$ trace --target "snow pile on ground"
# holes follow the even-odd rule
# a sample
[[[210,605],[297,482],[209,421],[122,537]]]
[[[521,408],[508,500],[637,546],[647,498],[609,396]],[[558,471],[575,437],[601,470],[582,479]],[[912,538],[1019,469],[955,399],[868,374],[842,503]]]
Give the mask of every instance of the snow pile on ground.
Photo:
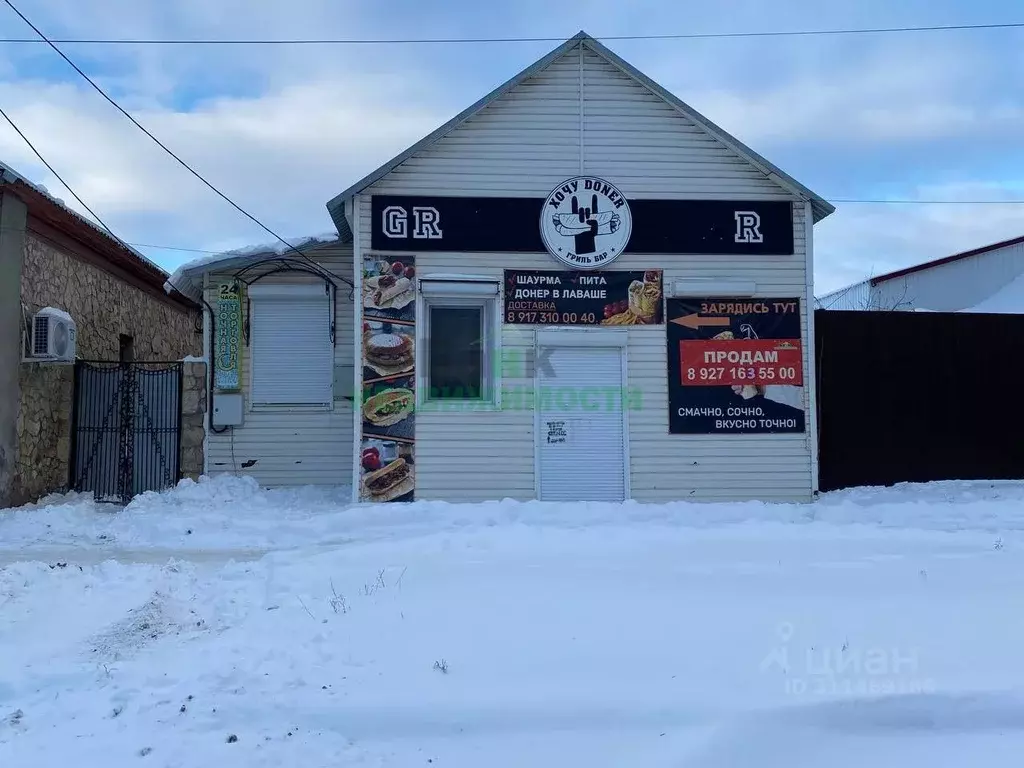
[[[183,552],[198,556],[226,551],[259,555],[274,547],[292,546],[318,541],[340,540],[334,528],[352,496],[349,488],[303,488],[275,491],[263,491],[251,477],[220,476],[214,479],[184,480],[167,493],[146,493],[135,498],[126,507],[94,501],[91,495],[71,494],[50,497],[34,505],[0,511],[0,563],[14,555],[21,559],[33,557],[47,558],[70,549],[80,556],[112,556],[129,550],[135,556],[149,549],[151,559]]]
[[[947,531],[1024,531],[1024,484],[1006,481],[906,484],[890,488],[864,488],[828,494],[814,504],[714,503],[625,504],[591,503],[565,504],[505,500],[469,505],[440,502],[352,506],[349,487],[262,490],[252,478],[222,475],[197,482],[183,479],[171,492],[142,494],[124,508],[94,501],[81,493],[50,497],[35,505],[0,512],[0,561],[38,557],[45,559],[70,547],[94,558],[128,550],[136,556],[150,549],[150,559],[185,551],[192,557],[217,553],[257,556],[271,550],[314,544],[321,547],[392,537],[397,530],[407,535],[470,527],[519,525],[570,528],[631,524],[657,524],[702,528],[751,523],[806,524],[814,522]]]
[[[528,504],[348,506],[325,490],[262,492],[245,480],[226,477],[140,498],[116,515],[74,497],[49,506],[0,513],[0,541],[16,555],[10,538],[64,545],[63,560],[9,563],[0,573],[0,765],[21,766],[393,766],[696,766],[700,768],[799,768],[1015,766],[1024,748],[1024,616],[1019,609],[1024,587],[1024,483],[944,484],[853,491],[829,496],[817,505],[556,505]],[[230,560],[255,541],[267,552]]]

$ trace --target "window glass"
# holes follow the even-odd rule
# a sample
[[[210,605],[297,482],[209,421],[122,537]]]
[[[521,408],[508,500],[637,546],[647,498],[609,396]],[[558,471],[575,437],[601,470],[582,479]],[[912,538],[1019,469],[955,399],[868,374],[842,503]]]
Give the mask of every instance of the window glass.
[[[484,391],[484,346],[485,342],[484,323],[484,307],[462,307],[431,306],[429,324],[430,331],[428,373],[430,390],[427,395],[429,399],[482,399],[487,395]]]

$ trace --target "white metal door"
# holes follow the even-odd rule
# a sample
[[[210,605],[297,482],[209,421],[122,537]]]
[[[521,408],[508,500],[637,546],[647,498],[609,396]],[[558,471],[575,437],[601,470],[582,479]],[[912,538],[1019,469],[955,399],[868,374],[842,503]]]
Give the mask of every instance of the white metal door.
[[[626,496],[626,451],[623,406],[623,349],[615,347],[570,347],[554,346],[539,348],[537,364],[538,402],[537,446],[540,500],[549,501],[623,501]]]

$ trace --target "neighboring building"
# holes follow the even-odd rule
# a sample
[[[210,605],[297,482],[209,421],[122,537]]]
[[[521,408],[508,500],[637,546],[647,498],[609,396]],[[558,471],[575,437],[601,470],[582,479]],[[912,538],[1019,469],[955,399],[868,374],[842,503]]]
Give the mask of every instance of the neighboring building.
[[[112,361],[174,361],[201,351],[198,306],[182,296],[169,296],[161,289],[167,273],[9,168],[0,164],[0,415],[0,506],[26,502],[48,493],[68,488],[73,412],[74,360],[43,362],[34,357],[31,346],[35,314],[46,307],[56,310],[55,317],[62,320],[65,312],[76,331],[73,343],[77,360]]]
[[[953,312],[971,310],[994,297],[1024,273],[1024,236],[967,251],[871,278],[839,290],[820,296],[816,301],[816,308],[834,310],[909,311],[919,310]]]
[[[353,454],[353,339],[352,242],[340,243],[334,235],[297,242],[295,252],[278,245],[228,253],[184,265],[171,278],[169,286],[216,309],[212,318],[207,311],[204,350],[214,349],[211,367],[214,396],[205,449],[207,474],[233,473],[252,475],[264,486],[311,485],[348,485],[351,481]]]
[[[194,299],[204,294],[215,311],[205,317],[216,371],[207,471],[246,473],[265,485],[352,482],[355,498],[365,501],[521,499],[639,501],[742,499],[809,500],[818,488],[814,372],[807,359],[813,346],[812,225],[835,210],[828,203],[713,124],[582,32],[327,204],[340,237],[291,252],[210,261],[181,270],[169,281]]]

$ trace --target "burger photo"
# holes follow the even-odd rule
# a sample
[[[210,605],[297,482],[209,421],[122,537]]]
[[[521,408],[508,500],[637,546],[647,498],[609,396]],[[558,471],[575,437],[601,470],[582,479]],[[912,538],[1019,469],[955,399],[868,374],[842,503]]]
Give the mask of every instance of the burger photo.
[[[372,326],[365,329],[364,340],[364,355],[367,365],[382,373],[407,371],[412,367],[414,358],[414,344],[411,332],[400,330],[388,323],[383,323],[380,332],[374,332]]]

